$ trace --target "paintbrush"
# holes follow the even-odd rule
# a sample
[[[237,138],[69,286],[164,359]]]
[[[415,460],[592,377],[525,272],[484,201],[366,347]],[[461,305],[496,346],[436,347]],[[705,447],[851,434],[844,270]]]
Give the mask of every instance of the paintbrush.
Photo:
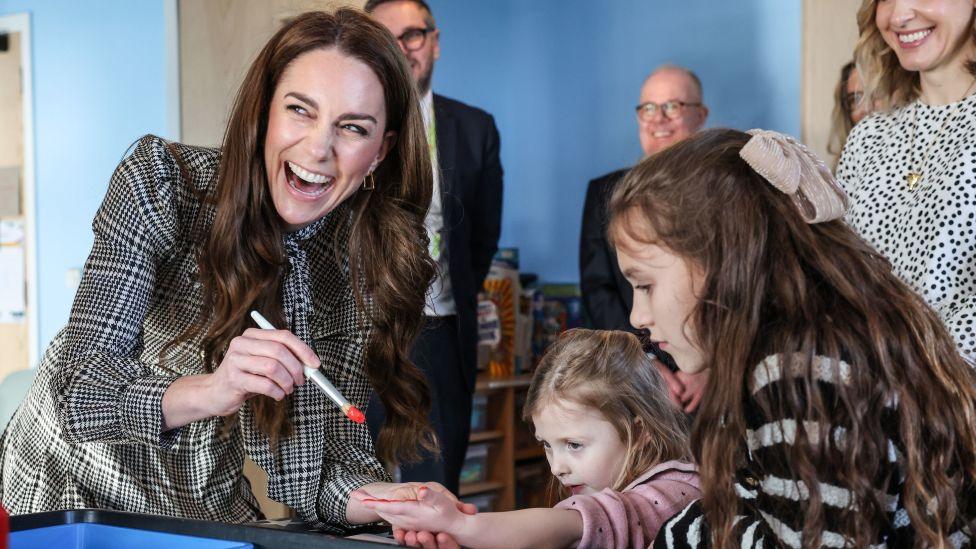
[[[349,402],[322,373],[318,368],[303,363],[306,378],[311,379],[343,412],[350,420],[361,424],[365,422],[365,415]],[[256,311],[251,311],[250,315],[260,328],[267,330],[275,330],[274,326],[264,318],[261,314]]]

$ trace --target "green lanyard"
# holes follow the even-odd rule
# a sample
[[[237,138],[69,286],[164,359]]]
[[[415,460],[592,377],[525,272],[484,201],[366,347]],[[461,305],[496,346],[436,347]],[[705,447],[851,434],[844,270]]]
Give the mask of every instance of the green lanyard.
[[[433,170],[439,169],[436,162],[437,156],[436,120],[431,110],[430,125],[427,134],[427,141]],[[439,261],[441,254],[441,236],[440,231],[432,231],[428,230],[429,242],[429,254],[435,261]],[[441,217],[444,213],[441,209]],[[439,189],[434,191],[439,193]]]
[[[433,162],[436,156],[437,150],[436,121],[434,114],[431,111],[430,120],[430,125],[427,134],[427,140],[431,161]]]

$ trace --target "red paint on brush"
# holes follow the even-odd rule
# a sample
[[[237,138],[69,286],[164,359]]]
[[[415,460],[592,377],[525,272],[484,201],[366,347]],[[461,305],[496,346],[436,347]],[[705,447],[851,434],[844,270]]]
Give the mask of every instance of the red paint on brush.
[[[363,413],[354,406],[350,406],[346,413],[347,417],[351,420],[357,423],[361,424],[365,422],[365,417]]]

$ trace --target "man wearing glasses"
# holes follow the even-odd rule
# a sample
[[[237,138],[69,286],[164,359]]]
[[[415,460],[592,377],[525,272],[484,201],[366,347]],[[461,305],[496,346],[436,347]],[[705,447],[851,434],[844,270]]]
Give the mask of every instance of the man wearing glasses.
[[[440,53],[439,32],[429,6],[422,0],[368,0],[364,8],[396,37],[416,80],[434,169],[434,191],[426,222],[431,244],[431,255],[440,268],[427,296],[425,327],[415,343],[411,358],[426,375],[434,396],[430,419],[439,437],[443,459],[433,456],[423,462],[401,468],[401,481],[438,481],[457,494],[461,466],[464,460],[469,437],[472,400],[476,377],[477,299],[497,248],[500,231],[502,200],[502,169],[499,156],[499,135],[492,116],[484,111],[433,93],[430,89],[434,64]],[[375,397],[368,407],[367,416],[374,437],[383,421],[381,407]]]
[[[628,170],[623,169],[589,181],[583,213],[580,247],[580,283],[584,316],[591,327],[598,329],[632,330],[629,320],[633,299],[633,290],[620,271],[615,254],[606,239],[605,232],[607,220],[606,205],[615,187]],[[636,112],[639,139],[645,156],[649,156],[693,134],[704,126],[709,111],[704,104],[700,80],[693,72],[683,67],[664,65],[653,71],[642,86]],[[672,397],[686,412],[693,412],[697,407],[706,379],[706,374],[691,376],[677,371],[670,357],[656,348],[650,348],[660,360],[656,362],[670,388]]]

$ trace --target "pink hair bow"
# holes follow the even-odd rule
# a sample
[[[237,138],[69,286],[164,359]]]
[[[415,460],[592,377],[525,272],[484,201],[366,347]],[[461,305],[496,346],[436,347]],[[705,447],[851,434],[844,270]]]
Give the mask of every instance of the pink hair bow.
[[[812,224],[838,219],[845,215],[848,205],[848,197],[824,163],[805,146],[789,136],[774,131],[755,129],[746,132],[752,136],[739,154],[751,167],[777,189],[791,197],[805,222]]]

